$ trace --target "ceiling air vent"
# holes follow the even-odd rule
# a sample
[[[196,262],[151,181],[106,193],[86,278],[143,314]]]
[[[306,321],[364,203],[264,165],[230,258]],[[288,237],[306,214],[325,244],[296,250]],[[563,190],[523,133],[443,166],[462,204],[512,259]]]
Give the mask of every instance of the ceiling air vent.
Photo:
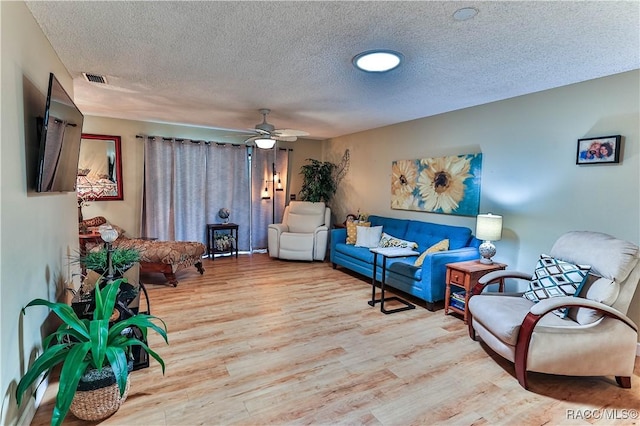
[[[83,75],[87,81],[92,83],[107,84],[107,81],[105,76],[93,74],[85,73],[83,73]]]

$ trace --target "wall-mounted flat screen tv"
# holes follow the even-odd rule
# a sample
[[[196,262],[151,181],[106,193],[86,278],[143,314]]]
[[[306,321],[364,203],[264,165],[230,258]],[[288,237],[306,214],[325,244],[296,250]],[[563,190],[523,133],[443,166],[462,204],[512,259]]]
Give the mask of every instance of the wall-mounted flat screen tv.
[[[74,192],[75,190],[83,122],[84,117],[52,72],[50,75],[44,117],[38,120],[38,129],[39,147],[38,164],[36,180],[36,192]]]

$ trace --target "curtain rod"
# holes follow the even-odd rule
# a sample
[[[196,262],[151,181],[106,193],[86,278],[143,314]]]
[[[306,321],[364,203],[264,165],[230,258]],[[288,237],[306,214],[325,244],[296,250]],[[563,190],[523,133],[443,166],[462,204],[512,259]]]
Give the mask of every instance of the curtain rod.
[[[218,142],[214,141],[196,140],[192,140],[187,138],[178,138],[166,137],[147,135],[136,135],[136,138],[141,139],[147,137],[153,140],[159,138],[165,141],[170,141],[174,140],[177,142],[183,142],[186,140],[190,140],[191,143],[198,144],[203,143],[207,145],[215,144],[219,146],[230,145],[234,147],[243,147],[247,145],[243,144],[233,143]],[[294,151],[290,148],[277,148],[280,150],[285,150]]]
[[[222,146],[223,145],[231,145],[240,147],[244,145],[240,144],[228,143],[212,141],[200,140],[194,140],[187,138],[179,138],[167,137],[147,135],[136,135],[136,138],[143,139],[141,138],[147,137],[153,140],[157,139],[161,139],[165,141],[170,141],[174,140],[181,143],[188,139],[191,143],[198,144],[203,143],[207,145],[214,144]]]

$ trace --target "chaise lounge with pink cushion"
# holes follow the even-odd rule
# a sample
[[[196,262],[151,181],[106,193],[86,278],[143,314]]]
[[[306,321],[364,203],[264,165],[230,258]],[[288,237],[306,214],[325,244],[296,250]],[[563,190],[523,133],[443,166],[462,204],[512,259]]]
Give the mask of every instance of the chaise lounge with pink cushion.
[[[194,265],[200,274],[205,273],[202,264],[202,257],[206,250],[205,245],[199,242],[181,241],[163,241],[125,237],[123,230],[115,225],[110,224],[119,231],[120,235],[113,244],[113,248],[130,248],[137,249],[140,253],[140,273],[163,273],[170,285],[177,286],[178,281],[174,273]],[[107,222],[106,218],[99,216],[80,222],[80,229],[94,229]]]

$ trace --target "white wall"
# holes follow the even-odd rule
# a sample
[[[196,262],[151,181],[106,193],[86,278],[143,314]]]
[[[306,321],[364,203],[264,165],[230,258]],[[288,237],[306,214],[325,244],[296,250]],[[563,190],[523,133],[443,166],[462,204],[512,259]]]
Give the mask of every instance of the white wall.
[[[53,300],[61,294],[63,286],[72,281],[75,270],[69,266],[68,257],[78,251],[76,193],[54,194],[36,194],[31,187],[35,177],[34,146],[37,152],[35,117],[43,115],[49,75],[52,71],[69,94],[73,96],[72,80],[23,2],[0,2],[1,36],[1,139],[0,182],[1,186],[0,231],[1,240],[0,251],[0,381],[3,394],[0,424],[14,424],[22,414],[33,408],[33,400],[29,401],[19,411],[15,399],[15,388],[34,353],[41,345],[42,333],[47,332],[44,322],[48,312],[43,308],[30,308],[23,318],[20,309],[31,300],[38,297]]]
[[[475,229],[475,218],[390,209],[391,165],[392,160],[411,159],[483,152],[483,163],[480,213],[491,212],[504,216],[503,240],[497,242],[496,260],[509,264],[509,269],[532,271],[539,254],[549,250],[559,235],[570,230],[591,230],[604,232],[640,245],[640,164],[639,157],[640,71],[634,71],[502,101],[333,139],[327,142],[325,157],[338,161],[346,148],[351,150],[351,166],[333,204],[340,222],[349,213],[359,210],[374,214],[465,226]],[[620,165],[575,165],[577,138],[623,134],[624,146]],[[637,291],[630,313],[635,322],[640,323],[640,298]]]

